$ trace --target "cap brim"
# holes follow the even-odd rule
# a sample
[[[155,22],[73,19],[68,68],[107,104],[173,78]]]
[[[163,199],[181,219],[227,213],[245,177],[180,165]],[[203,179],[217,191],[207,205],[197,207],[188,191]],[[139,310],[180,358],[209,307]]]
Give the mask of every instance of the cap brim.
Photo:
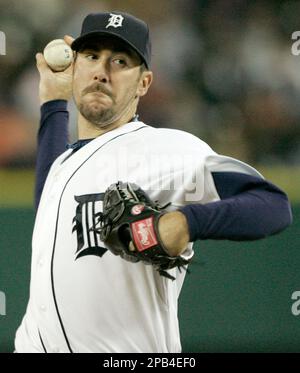
[[[121,36],[110,31],[93,31],[81,36],[80,36],[76,39],[75,39],[71,45],[71,49],[77,52],[80,48],[86,41],[94,39],[98,37],[99,36],[109,36],[114,37],[122,41],[126,44],[130,46],[140,57],[147,67],[148,69],[149,67],[147,62],[144,58],[141,52],[132,44],[125,38]]]

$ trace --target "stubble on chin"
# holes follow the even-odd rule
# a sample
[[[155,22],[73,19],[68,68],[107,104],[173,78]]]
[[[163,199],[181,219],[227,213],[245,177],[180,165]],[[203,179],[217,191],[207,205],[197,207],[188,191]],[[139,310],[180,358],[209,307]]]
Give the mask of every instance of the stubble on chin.
[[[114,109],[110,108],[105,109],[101,108],[97,109],[91,107],[91,104],[84,103],[80,103],[78,107],[78,109],[81,114],[87,121],[100,128],[106,127],[108,125],[112,122],[115,115]]]

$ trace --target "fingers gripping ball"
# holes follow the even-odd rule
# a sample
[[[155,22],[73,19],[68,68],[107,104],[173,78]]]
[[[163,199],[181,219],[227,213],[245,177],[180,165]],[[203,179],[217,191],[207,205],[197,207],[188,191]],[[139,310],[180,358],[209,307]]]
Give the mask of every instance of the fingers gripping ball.
[[[125,183],[119,182],[110,186],[106,191],[104,195],[103,208],[103,213],[98,213],[98,217],[100,225],[96,230],[100,235],[101,240],[105,243],[106,248],[110,250],[113,254],[117,255],[126,260],[132,262],[142,261],[146,264],[151,264],[161,275],[173,280],[175,278],[169,274],[166,270],[176,267],[182,268],[190,262],[181,256],[175,257],[170,257],[160,238],[158,230],[158,220],[166,211],[164,210],[168,205],[161,207],[157,203],[152,201],[146,192],[133,183]]]
[[[55,39],[46,45],[43,52],[46,61],[48,65],[52,70],[57,72],[65,70],[72,63],[73,59],[73,52],[69,45],[67,45],[63,39]]]

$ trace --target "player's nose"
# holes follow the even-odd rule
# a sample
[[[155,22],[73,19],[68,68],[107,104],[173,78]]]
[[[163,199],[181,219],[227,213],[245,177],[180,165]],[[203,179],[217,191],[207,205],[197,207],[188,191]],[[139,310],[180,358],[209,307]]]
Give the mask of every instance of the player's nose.
[[[107,64],[105,60],[99,60],[95,65],[93,72],[93,79],[94,81],[98,81],[102,83],[108,83],[109,81],[109,70],[107,66]]]

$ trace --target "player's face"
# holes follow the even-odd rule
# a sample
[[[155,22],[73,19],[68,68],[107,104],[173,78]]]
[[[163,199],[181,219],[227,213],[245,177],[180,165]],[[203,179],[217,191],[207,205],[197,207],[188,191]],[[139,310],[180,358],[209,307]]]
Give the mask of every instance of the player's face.
[[[98,127],[104,127],[119,120],[123,117],[126,117],[126,113],[134,112],[139,97],[146,93],[143,90],[145,84],[142,81],[141,63],[139,57],[130,50],[126,50],[121,44],[112,43],[108,42],[95,45],[90,44],[78,53],[75,64],[73,82],[73,94],[78,109],[83,117]]]

